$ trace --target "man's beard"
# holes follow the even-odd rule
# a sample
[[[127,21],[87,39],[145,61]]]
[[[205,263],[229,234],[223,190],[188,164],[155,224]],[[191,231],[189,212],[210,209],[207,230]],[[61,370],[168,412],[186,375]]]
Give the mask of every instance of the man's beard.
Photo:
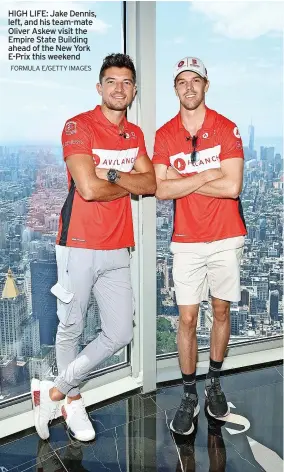
[[[181,101],[181,103],[186,110],[190,110],[191,111],[195,110],[199,107],[203,100],[203,98],[202,98],[195,101],[190,104],[186,101],[188,100]]]
[[[113,103],[108,100],[109,101],[104,101],[104,103],[108,109],[118,111],[124,111],[128,108],[129,104],[128,102],[124,103]]]

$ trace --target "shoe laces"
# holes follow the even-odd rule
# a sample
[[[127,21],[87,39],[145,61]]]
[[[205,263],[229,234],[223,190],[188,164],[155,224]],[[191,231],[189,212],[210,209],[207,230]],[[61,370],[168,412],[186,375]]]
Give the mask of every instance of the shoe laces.
[[[75,413],[79,413],[80,417],[83,421],[89,422],[89,418],[84,405],[83,399],[79,399],[81,400],[74,401],[69,404],[72,408],[74,412]]]
[[[191,410],[195,408],[195,403],[196,403],[194,398],[188,394],[184,394],[184,395],[182,398],[181,404],[179,410],[182,411],[187,411]]]
[[[215,378],[212,382],[211,380],[211,384],[209,388],[211,392],[219,396],[223,395],[223,393],[221,387],[219,378]]]

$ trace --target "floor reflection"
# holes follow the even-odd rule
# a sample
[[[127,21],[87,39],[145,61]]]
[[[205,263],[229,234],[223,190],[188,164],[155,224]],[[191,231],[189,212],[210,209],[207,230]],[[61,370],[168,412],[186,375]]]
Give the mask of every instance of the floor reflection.
[[[208,423],[208,439],[207,446],[209,461],[209,472],[226,472],[226,449],[222,433],[222,427],[226,422],[215,419],[207,413],[207,405],[205,402],[204,414]],[[198,416],[193,423],[195,428],[193,432],[190,436],[184,436],[171,432],[172,438],[177,449],[178,457],[176,472],[196,472],[195,451],[195,441],[198,431]]]
[[[119,399],[103,407],[88,409],[97,434],[95,441],[89,444],[83,444],[68,436],[63,420],[56,421],[50,429],[50,437],[48,441],[41,441],[34,430],[12,437],[0,441],[0,472],[116,472],[283,472],[283,370],[280,366],[254,370],[227,376],[222,379],[227,398],[232,406],[230,415],[222,421],[214,418],[208,414],[204,396],[204,381],[199,381],[197,387],[201,410],[194,422],[195,429],[190,436],[181,436],[170,431],[169,427],[180,401],[182,386],[175,386],[159,389],[155,393],[145,396],[138,394]]]

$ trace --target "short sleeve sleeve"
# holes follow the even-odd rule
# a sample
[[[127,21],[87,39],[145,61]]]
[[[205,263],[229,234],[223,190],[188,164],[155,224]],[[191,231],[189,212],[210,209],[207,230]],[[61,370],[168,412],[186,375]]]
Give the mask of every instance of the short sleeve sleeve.
[[[153,156],[152,163],[155,164],[163,164],[167,166],[168,167],[170,166],[170,162],[168,148],[167,148],[165,136],[159,131],[157,131],[156,134],[155,139]]]
[[[224,124],[221,130],[221,146],[220,161],[227,159],[234,158],[244,158],[244,154],[242,140],[238,128],[235,123],[232,122],[224,123]]]
[[[139,158],[141,156],[147,155],[147,152],[145,142],[144,135],[141,129],[139,129],[138,136],[138,146],[139,148],[137,158]]]
[[[73,154],[85,154],[92,155],[92,146],[91,133],[88,127],[82,120],[75,118],[66,122],[62,132],[62,144],[64,160],[69,156]]]

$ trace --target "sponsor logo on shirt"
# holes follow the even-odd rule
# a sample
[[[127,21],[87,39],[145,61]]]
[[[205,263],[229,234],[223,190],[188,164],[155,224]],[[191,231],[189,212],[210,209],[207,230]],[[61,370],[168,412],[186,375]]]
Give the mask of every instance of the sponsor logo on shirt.
[[[197,162],[191,163],[191,154],[180,153],[176,155],[170,157],[171,166],[176,169],[179,173],[184,174],[196,172],[198,173],[206,170],[216,168],[220,168],[220,161],[219,157],[221,149],[220,144],[211,148],[199,151],[199,159]]]
[[[70,121],[66,123],[65,128],[65,134],[68,135],[76,134],[77,130],[77,123],[73,121]]]
[[[97,154],[93,154],[93,160],[95,165],[98,166],[99,166],[100,162],[100,158]]]
[[[236,138],[240,138],[241,137],[239,131],[237,127],[235,127],[233,131],[233,135],[234,134]]]
[[[136,148],[132,148],[124,150],[116,150],[96,149],[92,149],[93,156],[94,162],[99,168],[104,168],[108,169],[112,168],[124,172],[129,172],[133,169],[139,149],[138,147]]]
[[[63,147],[65,147],[69,145],[80,145],[84,144],[83,141],[79,140],[69,140],[71,141],[67,141],[63,143]]]

